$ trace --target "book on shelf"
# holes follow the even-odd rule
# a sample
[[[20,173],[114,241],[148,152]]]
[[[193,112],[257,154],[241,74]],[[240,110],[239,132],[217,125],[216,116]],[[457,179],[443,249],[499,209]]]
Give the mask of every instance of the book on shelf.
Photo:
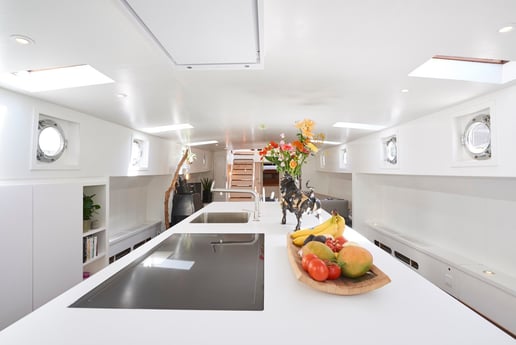
[[[98,235],[91,235],[83,238],[83,263],[84,263],[98,256]]]

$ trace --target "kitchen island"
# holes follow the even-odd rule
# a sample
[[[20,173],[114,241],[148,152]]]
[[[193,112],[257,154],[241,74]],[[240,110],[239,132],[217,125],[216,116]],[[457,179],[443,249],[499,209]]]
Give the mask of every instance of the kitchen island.
[[[261,203],[261,216],[259,221],[253,221],[251,217],[248,223],[216,224],[190,223],[199,213],[253,210],[253,202],[214,202],[139,248],[56,298],[4,330],[0,334],[0,345],[39,344],[67,345],[72,344],[247,344],[323,344],[327,342],[342,344],[514,344],[515,340],[453,298],[371,243],[352,229],[347,227],[344,234],[348,239],[364,246],[373,254],[375,264],[391,278],[391,283],[375,291],[355,296],[336,296],[313,290],[296,279],[289,264],[286,247],[287,235],[296,225],[295,216],[288,214],[286,225],[280,225],[281,213],[278,203],[273,202]],[[264,257],[264,310],[248,311],[137,309],[115,309],[69,308],[71,304],[136,260],[142,257],[174,233],[261,233],[265,234]],[[302,227],[318,224],[318,220],[313,215],[304,215]],[[322,220],[330,216],[324,212]]]

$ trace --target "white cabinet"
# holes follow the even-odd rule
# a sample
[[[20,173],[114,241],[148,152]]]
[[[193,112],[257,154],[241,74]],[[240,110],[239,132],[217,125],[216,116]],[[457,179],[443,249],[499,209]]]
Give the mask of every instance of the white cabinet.
[[[0,208],[1,212],[0,223],[0,231],[2,235],[2,241],[0,241],[0,274],[1,278],[0,291],[0,330],[28,313],[32,310],[32,186],[22,185],[24,186],[0,186]]]
[[[42,184],[33,186],[33,305],[35,309],[70,288],[82,280],[81,259],[82,199],[82,189],[80,184],[75,183],[67,184]]]
[[[106,222],[108,209],[107,194],[107,184],[85,185],[80,181],[65,183],[43,183],[39,182],[6,186],[0,186],[0,229],[3,239],[0,244],[0,330],[82,281],[84,270],[93,273],[107,265],[107,247]],[[101,208],[96,220],[97,228],[83,234],[83,219],[82,200],[83,192],[97,195]],[[94,235],[97,239],[96,243],[99,249],[94,257],[83,264],[83,239]]]

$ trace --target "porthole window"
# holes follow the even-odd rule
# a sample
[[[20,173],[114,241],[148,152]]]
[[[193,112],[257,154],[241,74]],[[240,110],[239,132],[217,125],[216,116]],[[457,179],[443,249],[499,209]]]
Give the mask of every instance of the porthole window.
[[[143,140],[137,139],[133,139],[132,143],[131,158],[131,163],[133,167],[139,166],[141,163],[143,156],[144,150],[143,146],[144,146]]]
[[[340,166],[341,168],[345,168],[347,166],[348,162],[348,155],[347,148],[344,148],[340,150]]]
[[[491,140],[490,117],[488,114],[482,114],[474,117],[465,127],[462,138],[462,142],[467,152],[475,159],[482,160],[491,158]]]
[[[391,136],[384,141],[384,155],[385,161],[393,165],[397,164],[397,158],[398,154],[397,145],[397,141],[396,136]]]
[[[149,144],[147,140],[143,138],[133,137],[131,141],[131,149],[130,164],[129,168],[135,170],[146,170],[148,167],[148,160]]]
[[[320,166],[321,168],[325,168],[326,164],[326,157],[324,151],[320,156]]]
[[[341,153],[342,163],[345,165],[347,165],[348,161],[348,153],[346,148],[345,148],[343,149],[342,149]]]
[[[37,157],[38,161],[50,163],[55,161],[60,158],[67,146],[67,141],[65,137],[64,132],[60,126],[54,121],[50,119],[46,119],[38,121],[38,134]]]

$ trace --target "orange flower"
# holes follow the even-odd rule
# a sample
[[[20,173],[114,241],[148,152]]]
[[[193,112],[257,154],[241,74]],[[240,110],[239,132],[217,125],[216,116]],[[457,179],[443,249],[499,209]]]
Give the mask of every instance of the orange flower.
[[[299,129],[304,137],[311,139],[315,135],[313,135],[312,131],[315,125],[314,121],[309,119],[305,119],[302,121],[300,121],[295,124],[295,127]]]
[[[297,166],[298,165],[296,161],[295,160],[291,160],[289,163],[289,167],[292,169],[295,169]]]
[[[293,140],[292,144],[298,151],[303,152],[304,150],[304,145],[298,140],[294,141]]]

